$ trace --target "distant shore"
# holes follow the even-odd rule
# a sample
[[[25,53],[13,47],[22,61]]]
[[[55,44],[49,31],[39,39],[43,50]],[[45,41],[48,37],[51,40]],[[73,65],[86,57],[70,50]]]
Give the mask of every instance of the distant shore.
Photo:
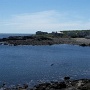
[[[47,45],[62,44],[68,44],[75,45],[86,46],[90,46],[90,39],[82,38],[67,38],[55,37],[51,37],[37,36],[11,36],[7,38],[4,38],[0,39],[0,44],[3,45],[15,45],[13,46],[22,45]]]
[[[37,31],[36,34],[20,36],[18,34],[17,36],[13,35],[6,38],[1,38],[0,40],[0,44],[3,45],[15,45],[13,46],[22,45],[46,45],[61,44],[70,44],[75,45],[86,46],[90,46],[90,30],[74,30],[70,31],[60,31],[56,32],[58,31],[49,33],[47,32]]]

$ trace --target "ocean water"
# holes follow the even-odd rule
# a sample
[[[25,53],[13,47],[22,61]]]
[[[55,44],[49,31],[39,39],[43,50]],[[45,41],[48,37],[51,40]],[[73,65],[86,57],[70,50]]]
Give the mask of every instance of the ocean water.
[[[3,35],[1,32],[0,37],[1,38],[6,38],[10,36],[24,36],[33,35],[31,34],[11,34],[13,33],[9,34],[5,33],[7,34],[3,33]]]
[[[62,45],[57,45],[47,46],[49,45],[43,46],[25,46],[19,45],[21,46],[15,46],[1,45],[0,48],[0,83],[6,82],[6,83],[11,85],[12,84],[17,84],[22,83],[20,84],[27,83],[28,83],[32,85],[40,82],[44,82],[55,81],[62,80],[62,78],[66,76],[70,76],[72,79],[89,78],[90,78],[90,47],[83,47],[75,45],[71,45],[61,44]]]

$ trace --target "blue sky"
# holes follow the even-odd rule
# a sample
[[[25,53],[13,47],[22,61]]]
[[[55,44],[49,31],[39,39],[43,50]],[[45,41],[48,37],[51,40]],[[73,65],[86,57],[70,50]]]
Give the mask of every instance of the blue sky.
[[[39,30],[44,31],[50,32],[54,31],[67,30],[86,29],[90,29],[90,0],[0,0],[0,33],[34,33]]]

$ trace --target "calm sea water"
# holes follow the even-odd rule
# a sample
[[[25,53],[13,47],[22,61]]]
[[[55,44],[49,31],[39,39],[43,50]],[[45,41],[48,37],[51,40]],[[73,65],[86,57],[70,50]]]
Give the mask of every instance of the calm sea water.
[[[12,84],[17,84],[21,83],[21,84],[25,83],[29,83],[32,85],[42,81],[42,82],[51,81],[56,81],[60,80],[65,76],[69,76],[73,79],[88,78],[90,78],[90,47],[82,47],[78,46],[68,45],[60,44],[62,45],[42,46],[7,46],[1,45],[0,48],[0,84],[2,84],[4,82],[11,85]],[[4,37],[13,36],[10,34],[2,34],[4,35],[0,35],[0,37]],[[15,34],[14,36],[19,36]]]
[[[10,36],[24,36],[33,35],[31,34],[9,34],[5,33],[7,34],[4,33],[2,34],[0,34],[0,38],[6,38]]]
[[[61,45],[43,46],[7,46],[1,45],[0,48],[0,83],[5,82],[6,82],[9,84],[28,83],[26,82],[31,83],[33,84],[42,81],[51,81],[60,80],[65,76],[69,76],[76,79],[77,78],[90,78],[90,47],[84,47],[69,45]]]

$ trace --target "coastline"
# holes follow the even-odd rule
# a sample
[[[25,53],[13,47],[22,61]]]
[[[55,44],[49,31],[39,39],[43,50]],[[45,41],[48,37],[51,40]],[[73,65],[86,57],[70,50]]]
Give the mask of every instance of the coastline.
[[[0,89],[1,90],[90,90],[90,79],[85,79],[71,80],[70,77],[64,77],[64,80],[63,81],[53,82],[54,81],[49,82],[41,83],[34,86],[31,88],[31,86],[30,88],[28,84],[18,85],[15,86],[15,85],[11,87],[7,87],[6,84],[3,84],[1,88]]]
[[[4,38],[0,39],[0,45],[8,45],[12,46],[13,44],[13,46],[22,45],[34,45],[32,46],[37,45],[47,45],[62,44],[69,44],[73,45],[86,46],[90,46],[90,39],[82,38],[69,38],[55,37],[51,37],[37,36],[11,36],[7,38]]]
[[[67,78],[66,76],[67,79],[61,82],[55,82],[45,83],[39,84],[35,86],[31,89],[29,90],[90,90],[90,79],[85,79],[73,80],[69,80],[68,76]]]

